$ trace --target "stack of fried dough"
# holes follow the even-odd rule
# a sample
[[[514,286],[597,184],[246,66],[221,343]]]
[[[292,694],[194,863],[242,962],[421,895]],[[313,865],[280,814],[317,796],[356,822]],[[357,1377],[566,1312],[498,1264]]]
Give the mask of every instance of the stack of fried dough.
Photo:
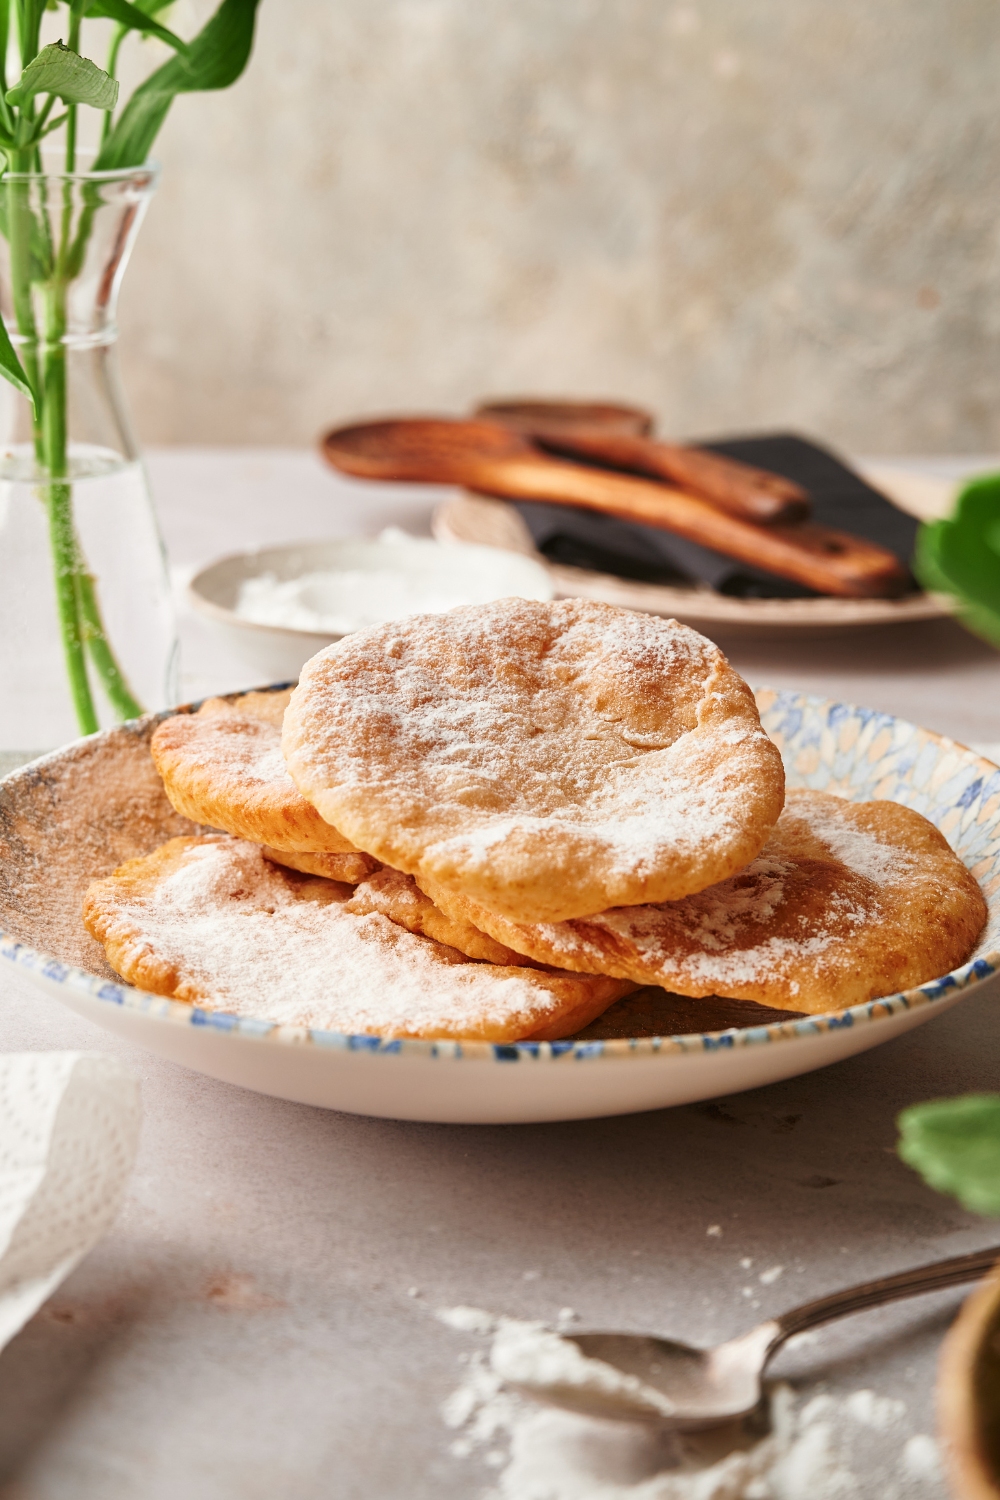
[[[656,986],[696,1002],[712,996],[805,1014],[832,1011],[936,978],[969,957],[987,918],[980,887],[942,836],[921,814],[892,802],[853,803],[820,791],[785,792],[781,755],[763,731],[752,693],[714,644],[678,622],[579,600],[545,603],[511,599],[373,626],[324,649],[307,664],[295,690],[213,700],[164,720],[153,735],[152,753],[172,805],[207,832],[176,839],[90,885],[83,918],[121,976],[149,991],[240,1015],[354,1034],[510,1041],[570,1037],[640,987]]]

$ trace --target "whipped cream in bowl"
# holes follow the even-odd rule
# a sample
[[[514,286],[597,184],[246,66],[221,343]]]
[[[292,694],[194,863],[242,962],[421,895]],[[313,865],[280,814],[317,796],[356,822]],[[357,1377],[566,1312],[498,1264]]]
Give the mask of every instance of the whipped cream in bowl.
[[[419,538],[393,528],[373,540],[351,538],[274,547],[225,557],[198,571],[189,583],[189,600],[197,613],[214,621],[261,680],[291,680],[320,647],[357,630],[414,613],[431,613],[512,596],[541,600],[552,599],[554,590],[549,570],[533,557],[492,547]]]

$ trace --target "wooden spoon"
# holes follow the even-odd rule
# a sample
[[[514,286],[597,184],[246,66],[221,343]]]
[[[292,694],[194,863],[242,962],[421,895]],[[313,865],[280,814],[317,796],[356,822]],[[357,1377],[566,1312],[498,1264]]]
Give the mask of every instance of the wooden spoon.
[[[542,453],[512,429],[488,421],[417,418],[370,422],[332,430],[320,444],[327,461],[340,471],[372,479],[453,484],[487,495],[583,507],[673,532],[705,547],[826,594],[847,597],[893,597],[906,591],[911,584],[907,568],[888,550],[850,534],[809,523],[764,527],[725,513],[706,500],[663,483],[564,462]]]
[[[475,416],[502,423],[531,437],[533,428],[542,426],[567,432],[584,428],[602,431],[607,434],[651,438],[655,423],[652,414],[641,408],[619,403],[564,400],[544,400],[519,398],[485,402],[476,407]]]
[[[475,415],[499,421],[556,453],[591,459],[623,470],[663,479],[707,499],[729,513],[763,524],[801,520],[809,513],[809,496],[804,488],[780,475],[696,448],[663,442],[651,438],[651,422],[642,432],[634,425],[602,419],[602,412],[630,412],[634,409],[566,402],[508,401],[481,404]]]

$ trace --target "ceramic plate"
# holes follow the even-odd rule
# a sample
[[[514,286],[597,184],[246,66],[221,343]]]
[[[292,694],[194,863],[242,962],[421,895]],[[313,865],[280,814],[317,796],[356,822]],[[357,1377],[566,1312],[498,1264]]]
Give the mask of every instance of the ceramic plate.
[[[937,825],[979,878],[991,910],[987,928],[975,955],[957,970],[912,990],[829,1015],[730,1025],[734,1017],[761,1014],[730,1002],[692,1002],[644,991],[644,1030],[663,1034],[616,1036],[612,1011],[592,1034],[564,1042],[506,1045],[389,1041],[280,1026],[207,1011],[141,992],[116,978],[80,922],[80,902],[88,880],[192,827],[168,805],[147,749],[160,715],[91,736],[12,774],[0,783],[0,962],[6,963],[83,1015],[173,1061],[229,1082],[287,1099],[377,1116],[452,1122],[519,1122],[593,1117],[687,1103],[796,1076],[889,1040],[948,1008],[1000,967],[1000,769],[962,746],[890,716],[797,694],[759,691],[763,723],[783,753],[790,785],[827,789],[856,800],[888,797],[918,809]],[[626,1029],[638,1010],[630,996],[616,1013]]]
[[[530,532],[514,506],[502,500],[463,494],[444,502],[435,511],[431,527],[439,541],[475,543],[522,554],[548,566],[557,597],[581,597],[674,618],[711,634],[713,629],[730,626],[769,632],[791,628],[830,631],[864,626],[911,623],[916,620],[942,618],[953,611],[946,597],[919,592],[900,599],[851,599],[828,597],[793,599],[744,599],[725,596],[704,585],[680,587],[637,581],[574,567],[549,563],[536,551]]]

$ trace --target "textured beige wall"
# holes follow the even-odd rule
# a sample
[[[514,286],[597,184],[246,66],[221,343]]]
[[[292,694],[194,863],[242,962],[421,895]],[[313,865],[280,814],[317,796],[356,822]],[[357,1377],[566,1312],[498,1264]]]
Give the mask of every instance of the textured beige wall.
[[[791,424],[865,452],[1000,449],[1000,5],[991,0],[490,0],[263,0],[255,59],[235,91],[179,100],[157,147],[165,171],[121,299],[127,379],[145,442],[306,443],[331,420],[393,407],[459,409],[479,394],[528,390],[616,395],[652,405],[664,430],[683,435]]]

